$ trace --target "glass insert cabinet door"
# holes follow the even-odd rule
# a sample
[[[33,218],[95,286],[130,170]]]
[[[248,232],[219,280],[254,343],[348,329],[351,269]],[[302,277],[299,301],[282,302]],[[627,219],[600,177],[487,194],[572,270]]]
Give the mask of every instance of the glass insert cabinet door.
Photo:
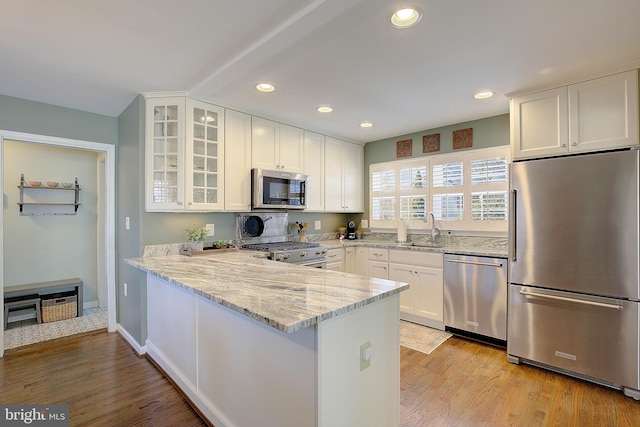
[[[148,136],[147,150],[151,151],[151,155],[147,157],[147,178],[148,182],[147,193],[147,208],[160,209],[180,209],[183,201],[184,169],[184,101],[168,98],[158,98],[150,101],[147,110]]]
[[[193,100],[187,100],[186,171],[187,210],[212,210],[223,209],[224,203],[223,187],[224,167],[224,109],[213,105]]]

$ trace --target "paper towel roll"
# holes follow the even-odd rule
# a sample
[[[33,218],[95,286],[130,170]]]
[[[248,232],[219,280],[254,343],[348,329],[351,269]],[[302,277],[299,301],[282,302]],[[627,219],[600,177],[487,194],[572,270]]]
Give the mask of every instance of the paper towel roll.
[[[397,238],[398,242],[406,242],[407,240],[407,226],[405,221],[401,220],[398,221],[397,230]]]

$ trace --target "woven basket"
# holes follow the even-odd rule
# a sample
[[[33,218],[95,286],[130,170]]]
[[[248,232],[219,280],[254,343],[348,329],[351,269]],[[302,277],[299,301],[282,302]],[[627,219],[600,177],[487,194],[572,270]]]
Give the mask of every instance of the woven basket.
[[[77,317],[77,296],[73,295],[71,296],[67,296],[49,299],[42,299],[41,303],[42,313],[42,322],[50,322]]]

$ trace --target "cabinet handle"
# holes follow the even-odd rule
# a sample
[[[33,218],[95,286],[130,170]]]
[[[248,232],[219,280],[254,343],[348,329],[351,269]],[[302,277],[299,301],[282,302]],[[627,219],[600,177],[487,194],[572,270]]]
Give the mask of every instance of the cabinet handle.
[[[577,142],[574,141],[574,143],[573,141],[571,145],[573,146],[577,146],[578,145]]]
[[[562,146],[560,147],[566,148],[567,145],[564,143],[560,145]]]
[[[183,206],[183,202],[179,201],[178,200],[177,205],[181,206],[182,204]]]
[[[557,296],[543,294],[527,291],[523,289],[518,292],[522,295],[557,300],[595,306],[613,309],[620,311],[624,310],[621,305],[613,304],[609,304],[596,302],[577,299]]]

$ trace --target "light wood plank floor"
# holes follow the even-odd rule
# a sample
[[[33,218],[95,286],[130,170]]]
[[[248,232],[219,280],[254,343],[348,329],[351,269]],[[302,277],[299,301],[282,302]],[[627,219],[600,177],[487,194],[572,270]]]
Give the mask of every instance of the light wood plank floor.
[[[428,356],[401,346],[401,427],[443,426],[640,426],[640,404],[617,391],[526,365],[513,365],[507,362],[504,350],[453,337]],[[70,403],[71,426],[205,426],[203,422],[182,397],[150,362],[137,356],[118,334],[101,332],[38,345],[31,348],[7,353],[0,361],[0,403]]]

